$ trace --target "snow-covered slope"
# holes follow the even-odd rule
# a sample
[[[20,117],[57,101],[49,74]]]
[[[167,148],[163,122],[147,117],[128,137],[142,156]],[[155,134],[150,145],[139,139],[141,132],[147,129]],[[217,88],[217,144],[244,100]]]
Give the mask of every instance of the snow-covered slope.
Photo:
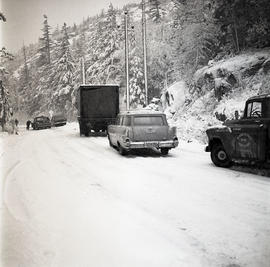
[[[180,87],[175,91],[175,85],[173,85],[164,92],[162,99],[166,99],[166,95],[170,97],[170,106],[165,100],[165,111],[172,119],[172,123],[178,126],[179,137],[188,140],[193,139],[206,140],[205,130],[210,126],[217,124],[221,124],[224,120],[234,118],[236,109],[241,116],[243,111],[245,102],[249,97],[259,94],[266,93],[270,93],[270,49],[246,52],[236,56],[216,62],[212,61],[205,67],[197,71],[194,75],[194,83],[189,87],[182,82]]]

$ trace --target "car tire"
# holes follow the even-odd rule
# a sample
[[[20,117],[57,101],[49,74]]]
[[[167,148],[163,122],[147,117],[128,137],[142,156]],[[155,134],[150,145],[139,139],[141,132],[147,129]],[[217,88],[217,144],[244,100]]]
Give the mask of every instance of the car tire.
[[[127,155],[127,150],[123,148],[119,143],[118,146],[118,150],[120,154],[120,155],[124,156]]]
[[[232,164],[232,162],[225,150],[222,144],[214,144],[211,150],[211,159],[214,164],[219,167],[229,168]]]
[[[164,155],[168,155],[169,149],[167,148],[161,148],[161,154]]]

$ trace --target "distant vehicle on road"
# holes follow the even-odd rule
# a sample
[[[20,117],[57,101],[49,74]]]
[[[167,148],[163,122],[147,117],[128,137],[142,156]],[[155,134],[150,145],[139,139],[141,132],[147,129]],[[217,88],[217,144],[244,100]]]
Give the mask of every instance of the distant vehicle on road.
[[[67,120],[63,114],[55,114],[57,115],[53,115],[51,119],[51,126],[54,127],[62,126],[66,125],[67,121]]]
[[[32,124],[32,128],[35,130],[50,128],[51,128],[51,123],[49,118],[45,116],[37,116],[39,117],[35,117],[34,120]]]
[[[160,149],[162,155],[168,155],[169,150],[178,146],[178,140],[175,127],[169,127],[166,118],[165,114],[158,112],[144,110],[142,111],[129,111],[121,113],[117,116],[116,123],[108,126],[108,137],[110,146],[116,147],[121,155],[125,155],[129,151],[135,149],[151,148],[155,148]]]
[[[101,131],[106,132],[108,124],[110,124],[115,121],[116,117],[119,112],[119,85],[80,85],[78,92],[78,108],[79,114],[78,118],[80,129],[80,135],[88,136],[91,131],[99,132]]]
[[[227,167],[231,166],[233,162],[245,164],[260,164],[270,167],[270,94],[268,95],[261,95],[250,98],[246,101],[244,113],[243,117],[238,120],[234,120],[226,121],[223,126],[211,128],[206,131],[209,141],[208,145],[205,150],[211,153],[212,162],[217,166],[222,167]]]

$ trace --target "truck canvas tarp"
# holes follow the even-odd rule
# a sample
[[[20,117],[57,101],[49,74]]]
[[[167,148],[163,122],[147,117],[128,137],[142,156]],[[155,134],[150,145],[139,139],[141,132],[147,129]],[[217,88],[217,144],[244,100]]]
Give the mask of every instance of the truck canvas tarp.
[[[78,102],[79,114],[78,119],[80,127],[80,134],[88,136],[91,131],[92,130],[96,132],[102,131],[106,131],[108,124],[113,123],[119,111],[119,85],[83,85],[79,87],[78,94]]]

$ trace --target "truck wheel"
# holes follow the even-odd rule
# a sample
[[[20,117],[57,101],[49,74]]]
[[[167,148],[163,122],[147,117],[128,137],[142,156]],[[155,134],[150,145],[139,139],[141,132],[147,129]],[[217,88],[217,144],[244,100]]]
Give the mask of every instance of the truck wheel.
[[[118,150],[121,156],[122,155],[123,156],[127,154],[127,150],[123,148],[119,143],[118,146]]]
[[[216,144],[212,147],[211,152],[211,159],[214,164],[219,167],[229,167],[233,164],[232,163],[223,146],[224,145],[218,144]]]
[[[164,155],[168,155],[169,149],[167,148],[161,148],[161,154]]]

